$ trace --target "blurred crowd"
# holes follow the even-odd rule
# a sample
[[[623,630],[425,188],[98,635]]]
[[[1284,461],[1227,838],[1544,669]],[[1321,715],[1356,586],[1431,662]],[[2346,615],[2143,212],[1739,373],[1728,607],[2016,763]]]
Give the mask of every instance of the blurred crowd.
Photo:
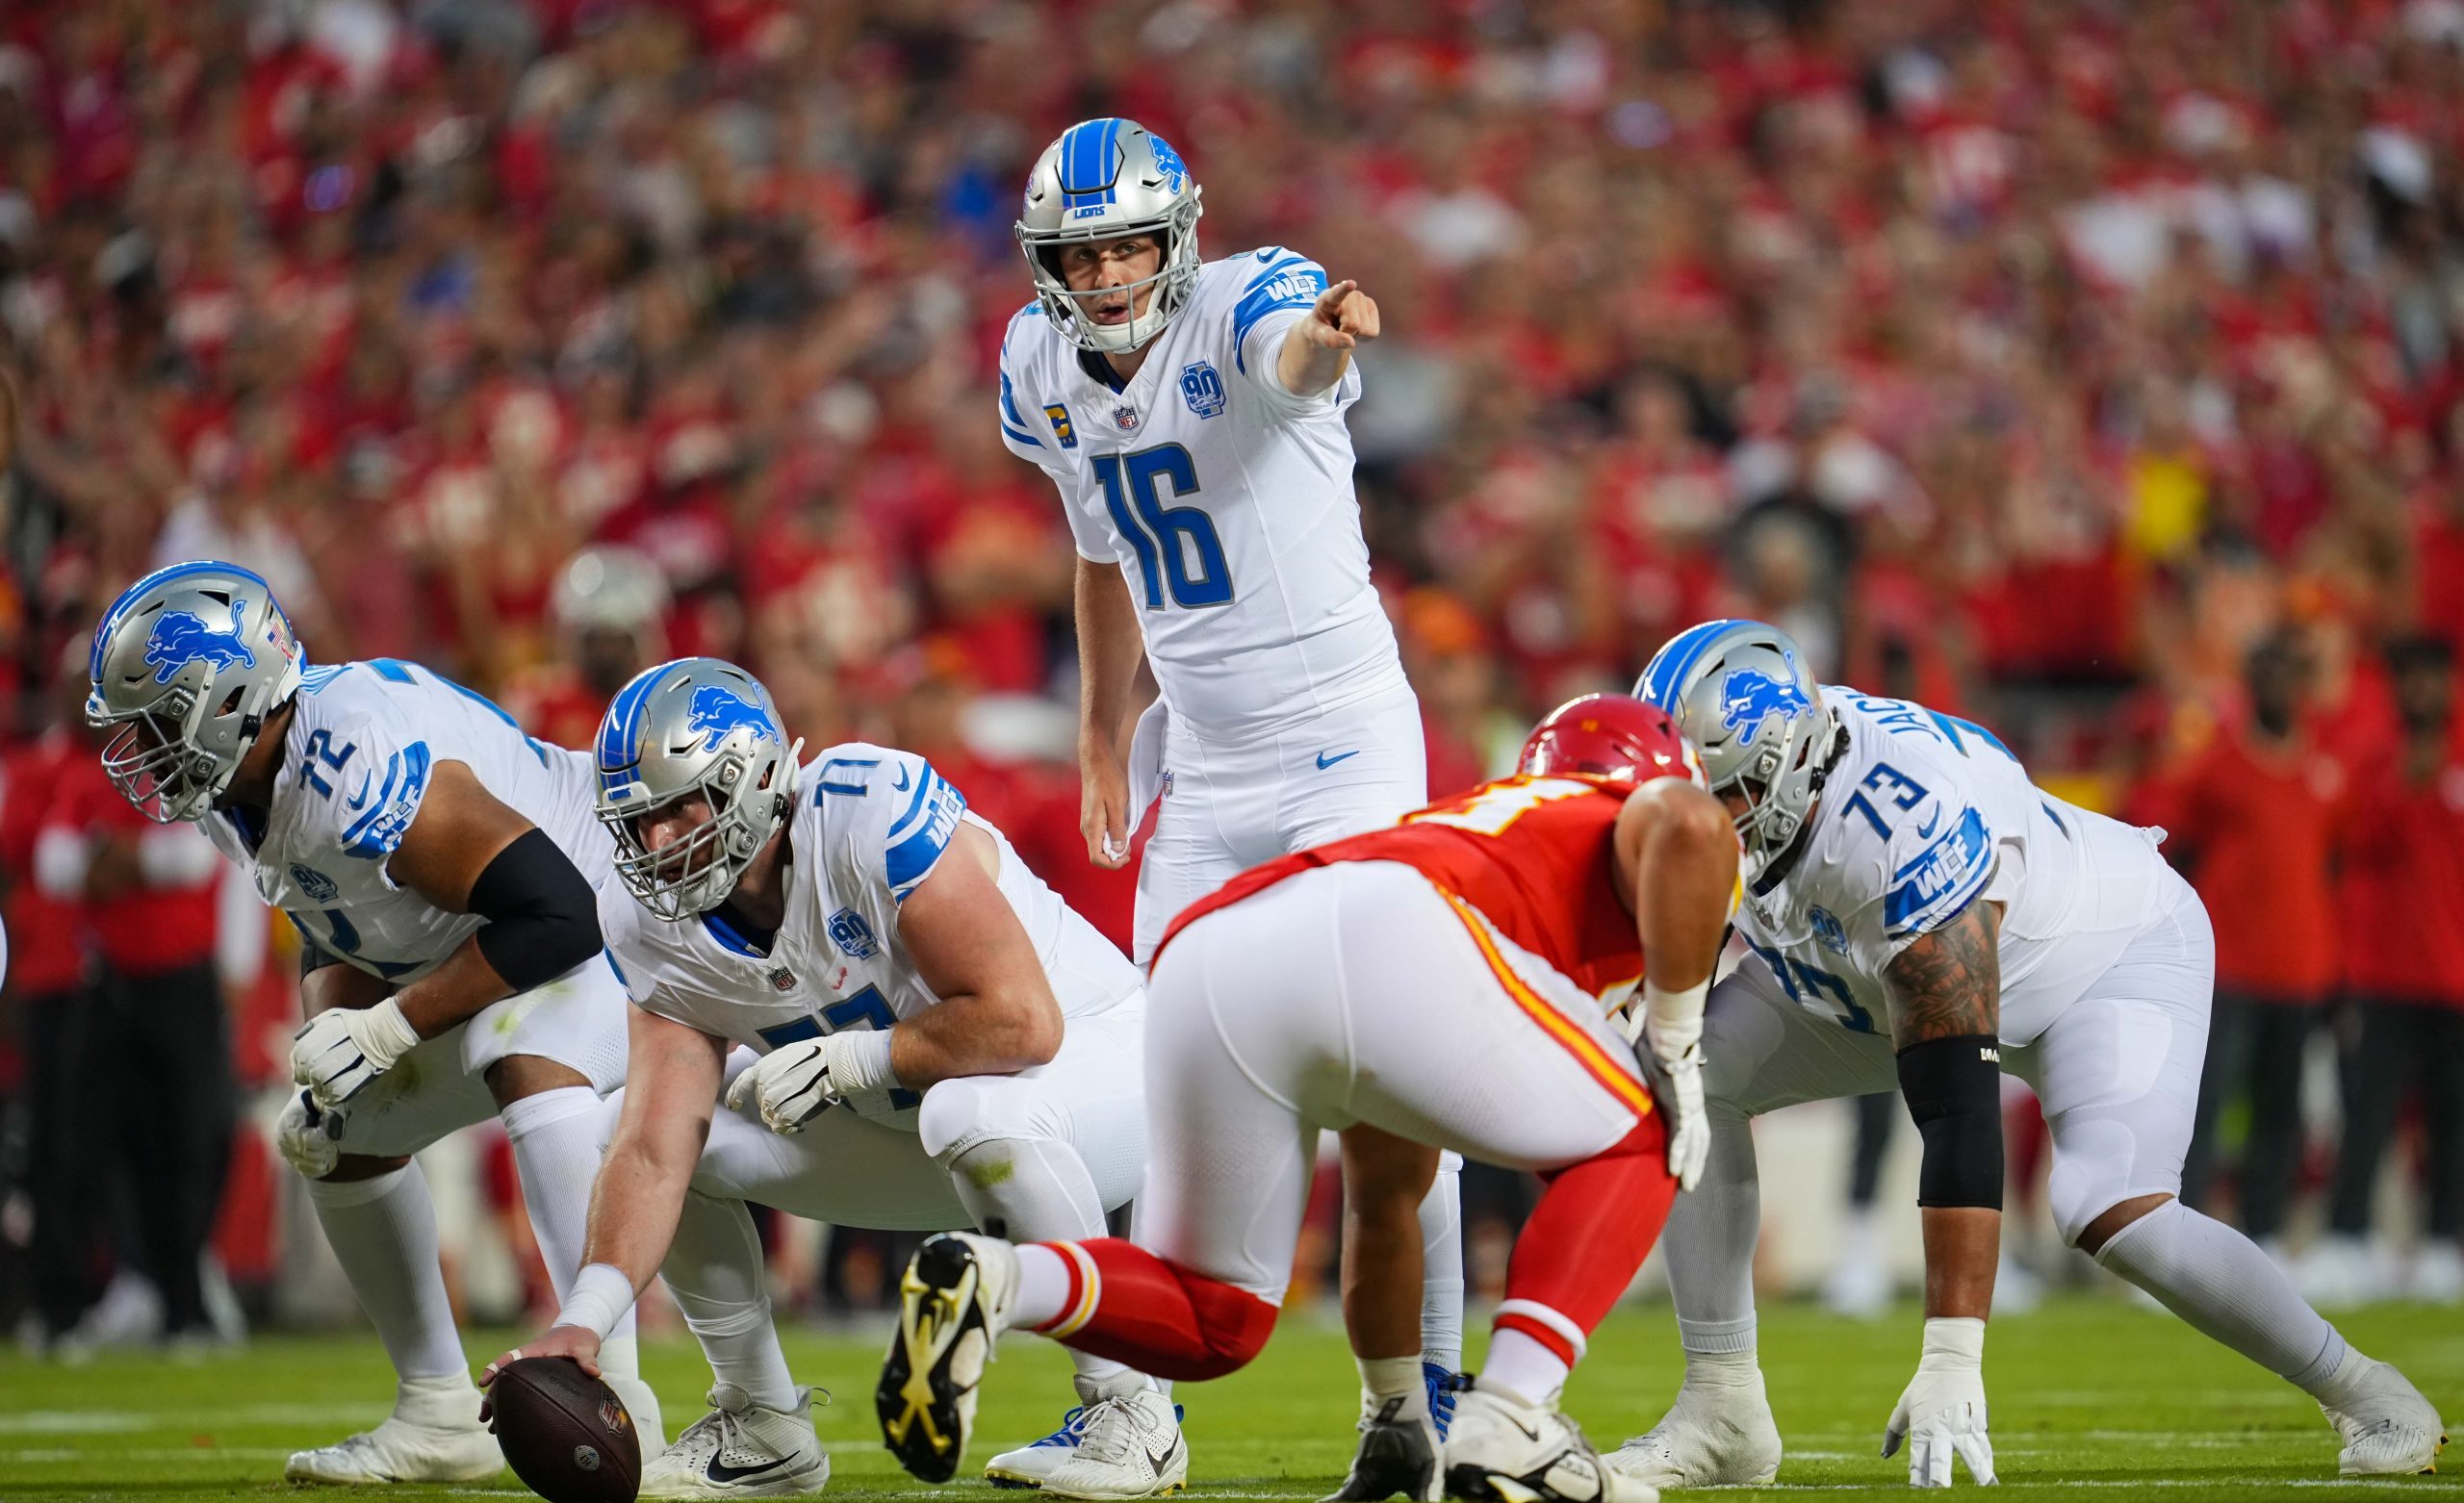
[[[1778,622],[1834,676],[1987,720],[2063,795],[2163,824],[2217,915],[2224,970],[2194,1191],[2271,1236],[2323,1184],[2339,1277],[2357,1293],[2391,1286],[2372,1193],[2391,1145],[2425,1142],[2426,1227],[2448,1264],[2409,1263],[2420,1289],[2464,1296],[2464,762],[2451,701],[2464,596],[2464,0],[19,0],[0,11],[0,372],[14,395],[0,616],[11,923],[56,938],[47,983],[88,985],[113,962],[92,892],[33,870],[41,830],[85,806],[49,791],[88,751],[73,713],[82,642],[102,602],[152,564],[218,554],[266,573],[318,657],[413,656],[501,698],[545,736],[576,742],[633,666],[706,651],[753,666],[811,744],[863,733],[926,751],[1100,925],[1125,929],[1128,892],[1079,853],[1070,738],[1069,547],[1055,497],[995,433],[992,350],[1030,288],[1009,228],[1027,164],[1072,119],[1120,113],[1170,138],[1204,187],[1207,253],[1289,243],[1363,285],[1384,311],[1353,424],[1371,546],[1429,721],[1433,789],[1476,781],[1551,702],[1625,680],[1674,628],[1717,614]],[[278,1023],[281,966],[222,982]],[[243,1012],[243,1069],[268,1062]]]

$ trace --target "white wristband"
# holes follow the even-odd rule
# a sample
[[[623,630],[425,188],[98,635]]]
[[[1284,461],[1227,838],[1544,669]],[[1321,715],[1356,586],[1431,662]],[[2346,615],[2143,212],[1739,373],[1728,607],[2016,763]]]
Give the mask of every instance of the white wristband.
[[[1987,1321],[1978,1317],[1930,1317],[1925,1321],[1919,1370],[1980,1370]]]
[[[834,1092],[842,1100],[856,1100],[886,1092],[899,1084],[891,1064],[893,1030],[868,1030],[832,1035],[831,1082]]]
[[[591,1264],[582,1269],[574,1281],[553,1324],[587,1329],[603,1341],[634,1301],[635,1293],[631,1279],[619,1268],[603,1262]]]
[[[366,1010],[360,1042],[371,1065],[379,1072],[389,1069],[422,1040],[395,999],[389,997]]]
[[[1657,1057],[1664,1061],[1679,1059],[1701,1039],[1707,999],[1710,984],[1708,978],[1703,983],[1680,990],[1664,990],[1647,981],[1643,983],[1641,1006],[1644,1019],[1644,1037]]]

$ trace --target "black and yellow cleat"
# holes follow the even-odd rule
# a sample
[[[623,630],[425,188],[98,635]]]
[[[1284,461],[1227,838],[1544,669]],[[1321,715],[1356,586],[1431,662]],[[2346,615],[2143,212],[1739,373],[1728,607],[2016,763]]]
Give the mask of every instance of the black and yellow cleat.
[[[931,1238],[917,1251],[902,1278],[898,1325],[886,1358],[875,1400],[886,1444],[907,1471],[921,1480],[941,1484],[955,1477],[971,1434],[981,1378],[1002,1329],[1015,1277],[1016,1252],[1004,1240],[966,1234],[950,1234]]]

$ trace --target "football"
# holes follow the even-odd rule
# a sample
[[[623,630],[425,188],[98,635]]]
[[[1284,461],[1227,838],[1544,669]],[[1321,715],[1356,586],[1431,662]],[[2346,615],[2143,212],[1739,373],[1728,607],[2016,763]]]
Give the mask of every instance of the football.
[[[642,1465],[639,1439],[631,1417],[610,1388],[567,1358],[525,1358],[508,1364],[497,1374],[489,1390],[493,1413],[492,1425],[506,1463],[525,1485],[552,1503],[634,1503]]]

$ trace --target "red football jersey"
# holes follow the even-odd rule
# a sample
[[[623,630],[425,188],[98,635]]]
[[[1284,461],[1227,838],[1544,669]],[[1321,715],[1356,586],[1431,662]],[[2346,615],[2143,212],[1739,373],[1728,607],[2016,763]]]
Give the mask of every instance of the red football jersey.
[[[1414,866],[1441,890],[1472,905],[1512,943],[1541,957],[1596,997],[1638,979],[1644,966],[1635,919],[1617,899],[1612,870],[1614,824],[1631,786],[1576,775],[1507,777],[1405,816],[1398,824],[1284,856],[1251,869],[1179,914],[1166,931],[1163,946],[1196,917],[1266,889],[1301,871],[1347,861],[1393,861]]]

